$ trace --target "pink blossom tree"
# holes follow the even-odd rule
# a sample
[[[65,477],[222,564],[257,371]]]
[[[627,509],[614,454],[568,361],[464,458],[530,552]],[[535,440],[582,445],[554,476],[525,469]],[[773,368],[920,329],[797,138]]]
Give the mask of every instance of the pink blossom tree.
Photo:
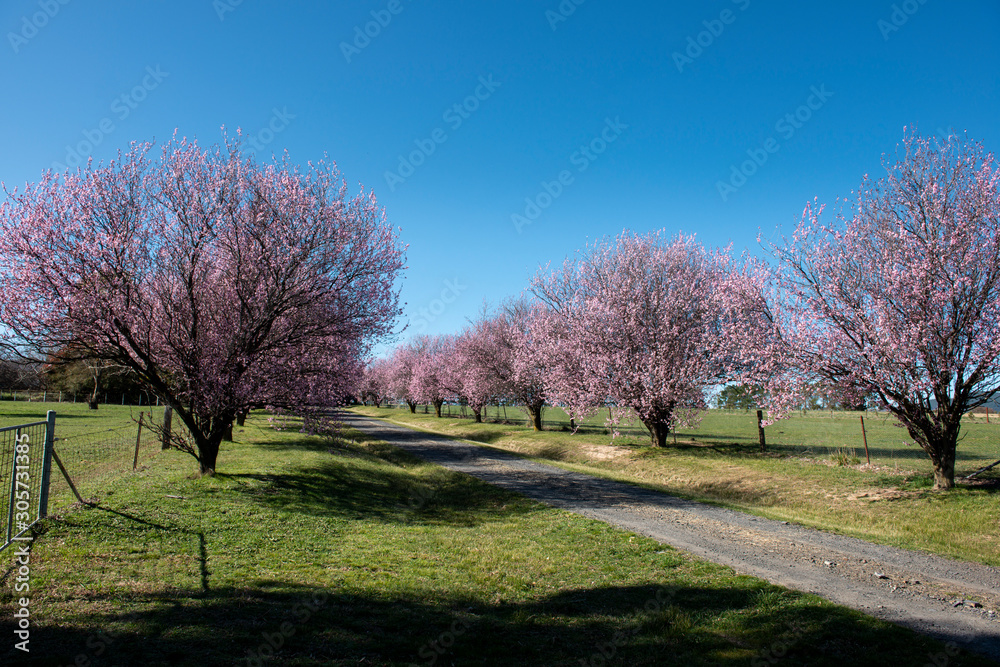
[[[336,405],[356,391],[362,360],[373,343],[388,332],[399,312],[396,280],[403,267],[403,251],[373,196],[362,192],[350,198],[335,166],[319,163],[302,170],[285,160],[262,165],[243,155],[237,140],[202,151],[196,143],[174,139],[154,158],[149,144],[138,145],[106,166],[89,164],[75,173],[45,174],[40,182],[10,193],[0,208],[0,320],[13,333],[21,355],[49,360],[97,359],[129,370],[176,412],[188,431],[176,443],[197,458],[203,475],[214,472],[220,444],[236,415],[267,405],[288,409]]]
[[[494,316],[491,325],[496,354],[492,370],[498,380],[502,395],[514,401],[526,411],[534,430],[541,431],[543,411],[546,403],[546,370],[543,340],[538,334],[537,328],[533,327],[533,322],[544,313],[544,305],[523,296],[505,303]]]
[[[602,407],[607,406],[609,398],[602,385],[593,381],[586,366],[580,337],[573,335],[568,318],[553,309],[539,309],[531,320],[532,337],[538,342],[539,358],[544,368],[543,375],[546,395],[552,402],[561,406],[570,418],[570,426],[575,430],[577,421],[582,421]]]
[[[778,413],[797,402],[800,389],[816,381],[834,386],[849,401],[872,395],[896,418],[933,462],[936,489],[953,487],[956,450],[963,414],[989,401],[1000,389],[1000,171],[993,156],[974,143],[954,136],[942,142],[905,134],[900,158],[883,160],[889,174],[877,182],[866,177],[855,201],[829,225],[820,222],[821,207],[808,206],[791,240],[770,247],[779,264],[766,308],[775,325],[772,337],[760,349],[771,376],[769,389]]]
[[[691,423],[696,417],[696,410],[704,407],[704,390],[728,377],[730,370],[728,324],[734,311],[726,304],[726,291],[722,289],[731,272],[731,261],[726,253],[709,251],[683,234],[667,240],[661,232],[643,235],[625,232],[612,241],[599,242],[586,249],[578,258],[566,261],[560,270],[539,273],[533,282],[532,291],[548,306],[556,322],[548,324],[549,336],[556,335],[562,357],[555,360],[556,372],[549,375],[551,399],[581,408],[586,401],[602,401],[614,406],[611,426],[632,410],[649,430],[654,445],[665,446],[667,433],[681,423]]]
[[[454,337],[445,335],[421,336],[410,343],[416,352],[410,384],[410,395],[420,402],[431,404],[434,408],[436,417],[440,418],[442,405],[445,401],[456,399],[460,391],[460,383],[453,371],[453,362],[455,355]]]
[[[404,344],[395,348],[387,360],[389,365],[388,379],[390,395],[397,399],[406,403],[411,413],[415,413],[418,400],[412,392],[411,384],[415,367],[419,359],[419,350],[412,344]]]
[[[371,402],[375,407],[379,407],[386,398],[390,395],[391,367],[389,360],[385,358],[375,358],[367,361],[364,368],[360,389],[360,399],[366,403]]]
[[[459,393],[467,402],[472,411],[475,423],[481,423],[483,410],[487,404],[498,401],[503,391],[498,378],[494,372],[498,355],[497,338],[494,334],[494,328],[485,314],[474,322],[456,337],[455,346],[456,350],[452,362],[452,373],[456,376],[460,389]]]

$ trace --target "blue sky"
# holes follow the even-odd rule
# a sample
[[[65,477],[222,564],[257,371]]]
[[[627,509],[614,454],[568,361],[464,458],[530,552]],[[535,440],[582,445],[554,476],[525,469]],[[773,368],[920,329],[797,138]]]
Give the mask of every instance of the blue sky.
[[[916,125],[924,135],[955,129],[1000,151],[1000,95],[996,62],[1000,37],[1000,3],[929,0],[818,3],[717,0],[709,2],[610,2],[606,0],[295,2],[255,0],[153,0],[131,3],[73,0],[5,0],[0,7],[0,70],[4,79],[0,139],[0,179],[12,188],[77,159],[108,160],[133,140],[167,140],[175,130],[206,145],[221,140],[220,126],[242,129],[262,158],[287,150],[296,163],[331,156],[352,188],[373,188],[410,251],[403,291],[410,334],[455,332],[483,306],[521,291],[540,264],[559,261],[589,241],[627,229],[694,232],[705,243],[758,251],[757,234],[797,223],[806,201],[849,196],[866,173],[881,174],[881,154],[894,151],[906,125]]]

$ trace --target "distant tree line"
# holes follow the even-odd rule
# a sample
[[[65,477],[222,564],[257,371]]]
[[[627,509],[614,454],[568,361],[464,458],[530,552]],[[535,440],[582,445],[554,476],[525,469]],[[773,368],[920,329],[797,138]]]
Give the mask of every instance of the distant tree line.
[[[524,295],[484,314],[458,334],[416,338],[366,366],[363,396],[377,403],[390,395],[414,408],[418,402],[432,404],[438,417],[444,401],[467,402],[478,420],[484,404],[520,404],[538,430],[545,405],[561,405],[573,421],[607,408],[609,427],[637,418],[649,429],[653,445],[665,447],[669,430],[696,423],[709,390],[723,385],[717,404],[733,409],[767,408],[766,425],[799,409],[881,409],[890,412],[933,462],[936,489],[953,487],[956,449],[963,415],[992,401],[1000,389],[1000,170],[993,155],[963,138],[929,139],[907,132],[897,161],[885,160],[887,175],[879,181],[866,177],[853,202],[844,202],[833,221],[823,219],[823,206],[809,204],[791,237],[764,245],[768,261],[705,247],[689,236],[630,232],[595,242],[558,267],[540,269]]]

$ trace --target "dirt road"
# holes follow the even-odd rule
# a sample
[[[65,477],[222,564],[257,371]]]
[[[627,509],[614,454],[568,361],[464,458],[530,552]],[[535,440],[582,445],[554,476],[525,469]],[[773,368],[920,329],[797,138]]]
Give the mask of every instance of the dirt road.
[[[549,505],[612,524],[779,585],[816,594],[831,601],[910,628],[1000,661],[1000,570],[980,564],[958,562],[928,554],[880,545],[683,499],[526,460],[505,453],[349,413],[344,418],[352,426],[432,462],[516,492]]]

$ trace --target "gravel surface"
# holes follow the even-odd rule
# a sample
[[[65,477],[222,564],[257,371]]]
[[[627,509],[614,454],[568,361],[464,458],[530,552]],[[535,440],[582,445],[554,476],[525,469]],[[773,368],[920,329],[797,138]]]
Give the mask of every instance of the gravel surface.
[[[1000,570],[985,565],[955,561],[925,553],[884,546],[688,500],[531,461],[488,448],[349,413],[343,416],[349,425],[439,465],[468,474],[552,506],[618,526],[734,569],[792,589],[813,593],[831,601],[904,626],[1000,661]]]

